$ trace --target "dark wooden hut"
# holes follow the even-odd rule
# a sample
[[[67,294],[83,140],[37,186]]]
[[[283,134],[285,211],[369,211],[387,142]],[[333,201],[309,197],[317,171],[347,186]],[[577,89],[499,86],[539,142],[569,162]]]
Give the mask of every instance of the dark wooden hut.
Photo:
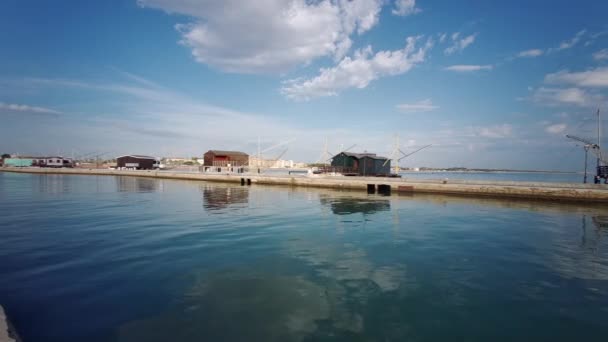
[[[159,162],[157,158],[149,156],[137,155],[127,155],[121,156],[116,158],[117,162],[117,168],[131,168],[139,170],[148,170],[155,169],[159,167]]]
[[[331,166],[334,172],[342,173],[346,175],[369,176],[386,176],[390,175],[390,161],[388,158],[379,156],[373,153],[361,153],[341,152],[332,158]]]

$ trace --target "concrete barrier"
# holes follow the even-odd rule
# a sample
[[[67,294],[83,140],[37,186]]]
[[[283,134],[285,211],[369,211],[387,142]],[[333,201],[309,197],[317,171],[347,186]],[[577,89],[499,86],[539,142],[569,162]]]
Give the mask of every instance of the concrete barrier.
[[[362,177],[286,175],[240,174],[184,173],[165,171],[147,171],[96,169],[57,169],[35,168],[0,168],[0,171],[39,174],[93,175],[146,177],[166,179],[195,180],[213,182],[224,182],[240,184],[246,175],[246,184],[256,184],[345,189],[368,191],[371,184],[376,190],[381,186],[385,189],[396,189],[391,195],[398,195],[401,189],[411,193],[430,193],[480,197],[521,198],[537,200],[550,200],[592,202],[608,202],[608,185],[598,184],[548,183],[532,182],[451,180],[447,182],[440,180],[411,180],[400,178]]]

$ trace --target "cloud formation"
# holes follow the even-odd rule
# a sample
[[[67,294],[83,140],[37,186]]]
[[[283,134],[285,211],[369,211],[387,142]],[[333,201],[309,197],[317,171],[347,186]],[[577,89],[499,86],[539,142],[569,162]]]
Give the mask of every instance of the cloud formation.
[[[451,39],[452,41],[452,45],[445,49],[444,52],[447,56],[458,52],[462,52],[465,48],[471,45],[475,41],[477,34],[473,34],[462,38],[460,38],[460,32],[455,32],[457,33],[452,34]]]
[[[501,124],[503,125],[498,125],[486,127],[480,127],[476,128],[477,135],[487,138],[497,139],[504,138],[508,137],[512,135],[513,129],[512,125],[508,124]]]
[[[0,102],[0,112],[17,113],[32,114],[55,115],[59,115],[63,113],[52,109],[42,107],[26,105],[22,104],[12,104]]]
[[[536,90],[532,96],[533,101],[539,104],[549,106],[558,106],[565,105],[583,107],[588,107],[597,105],[599,102],[603,101],[603,95],[587,91],[576,87],[564,88],[551,88],[541,87]]]
[[[593,58],[598,61],[607,60],[608,60],[608,49],[603,49],[599,51],[598,51],[593,54]]]
[[[407,37],[406,45],[403,49],[391,51],[380,51],[374,54],[370,46],[364,49],[356,51],[353,57],[345,57],[334,67],[320,69],[319,75],[310,79],[296,79],[287,81],[281,91],[287,98],[295,100],[308,100],[319,97],[334,96],[343,90],[351,88],[366,88],[373,81],[381,77],[398,75],[408,72],[415,66],[423,62],[427,52],[433,45],[432,39],[428,39],[424,45],[417,47],[417,42],[422,38],[418,37]]]
[[[414,14],[421,12],[421,10],[420,9],[416,7],[416,0],[395,0],[395,6],[391,13],[395,14],[393,15],[406,16]]]
[[[608,87],[608,67],[600,67],[580,72],[570,72],[567,70],[563,70],[555,73],[549,74],[545,76],[545,83],[552,84],[559,84],[572,85],[580,87],[593,87],[597,88],[602,87]]]
[[[566,130],[567,126],[568,125],[561,123],[563,124],[556,124],[550,125],[545,128],[545,131],[552,134],[558,134],[562,133]]]
[[[211,1],[171,0],[138,0],[138,4],[143,7],[160,9],[170,13],[176,13],[192,18],[192,22],[180,24],[176,26],[182,37],[181,43],[190,48],[194,57],[197,61],[228,72],[254,73],[282,72],[299,65],[307,64],[320,57],[330,56],[339,61],[348,52],[352,44],[351,35],[361,34],[369,30],[377,24],[383,4],[383,0],[360,0],[356,1],[344,0],[322,0],[318,1],[296,0],[289,1],[279,0],[250,1],[234,0]]]
[[[572,48],[577,45],[585,34],[587,30],[582,30],[578,32],[577,32],[575,36],[572,38],[568,40],[564,41],[562,41],[558,47],[554,48],[549,48],[546,53],[551,53],[568,49]]]
[[[490,65],[454,65],[444,68],[444,69],[449,71],[460,72],[471,72],[483,70],[492,70],[494,66]]]
[[[537,57],[543,55],[543,50],[539,49],[529,49],[531,50],[526,50],[521,52],[517,54],[517,57],[524,58]]]
[[[423,112],[427,112],[435,110],[439,108],[439,106],[433,104],[431,99],[425,99],[420,101],[408,104],[400,104],[395,107],[401,112],[410,113]]]

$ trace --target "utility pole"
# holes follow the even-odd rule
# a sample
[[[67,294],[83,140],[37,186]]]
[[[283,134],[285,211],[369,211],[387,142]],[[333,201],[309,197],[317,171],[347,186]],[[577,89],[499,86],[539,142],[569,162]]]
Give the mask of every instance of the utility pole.
[[[588,155],[588,151],[590,147],[589,145],[584,145],[585,155],[584,175],[584,184],[588,183],[587,182],[587,173]]]
[[[597,112],[598,124],[597,129],[598,139],[597,143],[598,149],[597,162],[598,172],[601,160],[601,124],[600,109],[598,108]]]
[[[258,173],[260,173],[261,154],[261,143],[260,136],[258,136],[258,150],[257,163]]]

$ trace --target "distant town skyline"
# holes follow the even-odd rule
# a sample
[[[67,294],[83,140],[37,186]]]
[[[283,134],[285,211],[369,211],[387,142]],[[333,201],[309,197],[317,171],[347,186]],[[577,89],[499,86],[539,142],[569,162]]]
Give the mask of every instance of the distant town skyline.
[[[210,149],[243,151],[252,155],[289,140],[278,149],[271,149],[263,156],[271,159],[283,152],[282,159],[314,163],[323,158],[326,140],[330,154],[354,145],[353,152],[369,151],[390,158],[396,135],[404,152],[429,144],[434,145],[400,162],[403,167],[459,167],[577,171],[583,168],[584,148],[565,138],[566,133],[596,139],[596,109],[601,109],[605,122],[608,117],[608,1],[547,1],[329,0],[265,0],[261,1],[161,0],[56,1],[8,0],[0,4],[0,153],[19,153],[24,155],[143,154],[164,157],[200,157]]]

